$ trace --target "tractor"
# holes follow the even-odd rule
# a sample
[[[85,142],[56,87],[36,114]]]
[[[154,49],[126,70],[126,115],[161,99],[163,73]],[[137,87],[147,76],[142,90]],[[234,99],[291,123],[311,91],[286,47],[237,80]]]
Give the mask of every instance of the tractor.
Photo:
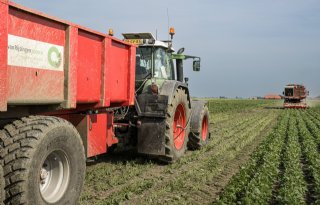
[[[191,99],[188,84],[188,78],[184,78],[184,74],[183,62],[188,59],[193,59],[193,71],[200,71],[200,57],[183,54],[184,48],[179,49],[175,54],[172,44],[173,35],[175,34],[174,28],[170,28],[171,41],[162,41],[155,39],[151,33],[123,33],[124,41],[130,43],[137,45],[136,58],[135,102],[134,108],[129,110],[127,119],[130,125],[134,125],[134,129],[130,132],[135,134],[135,139],[138,153],[156,157],[162,161],[168,162],[172,162],[183,156],[187,148],[192,149],[199,149],[207,143],[210,136],[209,127],[209,112],[205,101]]]

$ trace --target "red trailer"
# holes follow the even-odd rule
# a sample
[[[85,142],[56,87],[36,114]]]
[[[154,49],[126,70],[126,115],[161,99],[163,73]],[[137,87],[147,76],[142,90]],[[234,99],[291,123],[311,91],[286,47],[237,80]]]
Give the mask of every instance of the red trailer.
[[[4,171],[6,199],[2,196],[0,204],[4,199],[6,204],[75,204],[79,197],[85,173],[85,157],[90,157],[105,153],[112,144],[117,143],[114,133],[114,109],[134,105],[136,47],[130,44],[102,33],[97,32],[72,23],[51,17],[39,12],[28,9],[6,0],[0,0],[0,122],[1,126],[0,137],[0,161]]]

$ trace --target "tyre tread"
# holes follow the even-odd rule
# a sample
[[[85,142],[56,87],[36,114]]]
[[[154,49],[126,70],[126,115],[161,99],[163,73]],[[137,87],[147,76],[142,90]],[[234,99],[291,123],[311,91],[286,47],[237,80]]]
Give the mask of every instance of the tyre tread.
[[[209,136],[210,136],[209,131],[210,133],[210,122],[209,122],[208,123],[208,135],[205,141],[202,140],[201,134],[202,124],[202,120],[199,123],[197,131],[190,132],[189,137],[188,148],[191,150],[196,150],[200,149],[206,144],[207,144]],[[208,108],[205,104],[201,110],[200,117],[201,115],[200,119],[203,119],[204,116],[207,115],[209,121],[209,114]]]
[[[3,165],[5,182],[5,189],[6,195],[5,204],[27,204],[26,198],[24,195],[26,188],[25,181],[26,177],[27,165],[30,160],[30,156],[34,151],[40,139],[50,126],[65,124],[73,129],[77,132],[73,125],[65,120],[56,117],[46,116],[31,116],[27,117],[24,117],[11,123],[11,124],[5,126],[4,129],[0,130],[0,145],[2,142],[3,147],[0,151],[0,160]],[[84,147],[83,152],[84,154]]]
[[[171,128],[172,121],[174,117],[174,104],[172,103],[168,105],[168,107],[166,115],[166,122],[165,141],[165,156],[163,156],[159,157],[160,160],[166,163],[171,163],[178,159],[174,156],[174,151],[171,145],[170,146],[171,140],[171,134],[170,136]],[[186,90],[179,88],[175,90],[175,94],[173,96],[173,101],[175,101],[180,98],[186,98],[187,102],[188,100]],[[188,140],[189,126],[189,124],[188,124],[186,130],[187,130],[186,139],[184,140]],[[190,109],[188,108],[186,108],[186,115],[187,117],[190,113]]]

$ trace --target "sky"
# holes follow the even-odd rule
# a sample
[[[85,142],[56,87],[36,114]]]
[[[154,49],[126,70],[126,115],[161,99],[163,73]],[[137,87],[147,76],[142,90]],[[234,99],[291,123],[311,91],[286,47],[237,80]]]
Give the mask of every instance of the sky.
[[[220,96],[235,97],[242,97],[263,96],[270,93],[281,94],[285,85],[291,83],[305,84],[312,97],[320,95],[320,0],[193,0],[177,0],[173,1],[167,0],[156,1],[144,0],[109,0],[105,1],[99,0],[14,0],[14,2],[59,18],[73,22],[107,34],[109,28],[113,29],[116,37],[122,39],[121,33],[132,32],[148,32],[157,33],[158,40],[168,39],[168,26],[174,26],[176,33],[173,44],[175,49],[185,47],[185,54],[201,56],[201,72],[192,72],[192,61],[185,62],[185,76],[189,77],[189,85],[192,96],[201,97],[216,97]]]

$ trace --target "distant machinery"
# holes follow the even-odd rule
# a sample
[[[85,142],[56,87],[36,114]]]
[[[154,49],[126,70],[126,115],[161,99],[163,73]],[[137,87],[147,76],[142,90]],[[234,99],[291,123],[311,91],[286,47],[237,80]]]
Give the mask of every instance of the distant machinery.
[[[305,86],[297,84],[288,84],[285,88],[283,93],[284,97],[284,102],[283,107],[286,108],[300,108],[304,109],[308,107],[307,104],[306,99],[309,94],[309,91],[306,90]]]

